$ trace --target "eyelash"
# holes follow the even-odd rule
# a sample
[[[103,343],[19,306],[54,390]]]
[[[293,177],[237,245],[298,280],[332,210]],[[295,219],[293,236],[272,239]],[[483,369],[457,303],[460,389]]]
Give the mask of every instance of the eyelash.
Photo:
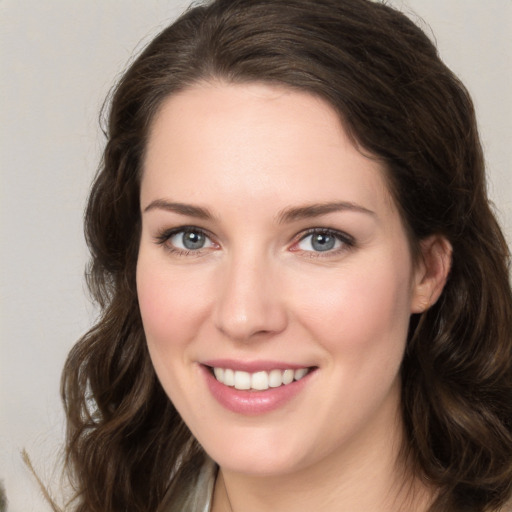
[[[181,227],[164,230],[155,237],[156,243],[165,247],[167,251],[178,256],[200,256],[204,254],[203,248],[194,250],[180,249],[168,243],[172,237],[180,233],[192,232],[201,235],[210,240],[212,239],[208,232],[201,228],[194,226],[181,226]]]
[[[354,238],[346,233],[328,228],[318,227],[309,229],[299,235],[298,240],[294,243],[292,247],[297,245],[312,235],[326,235],[332,237],[337,241],[341,243],[341,246],[335,249],[323,251],[303,251],[309,258],[325,258],[334,256],[351,249],[355,247],[356,243]],[[294,251],[298,251],[301,249],[291,249]]]
[[[317,227],[309,229],[296,236],[294,241],[290,250],[294,252],[301,252],[301,249],[295,249],[293,248],[311,236],[320,234],[332,237],[337,241],[341,243],[341,246],[333,250],[319,251],[312,251],[302,250],[303,253],[312,258],[319,258],[333,256],[354,248],[356,244],[355,239],[346,233],[328,228]],[[213,237],[205,230],[195,226],[181,226],[181,227],[164,230],[155,237],[156,243],[163,246],[172,254],[179,256],[202,256],[205,252],[203,248],[195,249],[181,249],[169,244],[169,240],[174,236],[180,233],[191,232],[201,235],[211,241]]]

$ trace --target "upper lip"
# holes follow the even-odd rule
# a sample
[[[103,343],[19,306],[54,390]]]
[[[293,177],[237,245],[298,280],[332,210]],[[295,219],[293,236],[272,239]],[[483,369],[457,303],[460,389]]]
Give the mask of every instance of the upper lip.
[[[254,373],[260,371],[270,371],[276,369],[281,369],[283,370],[290,369],[294,370],[304,368],[309,368],[313,365],[303,364],[298,364],[280,361],[266,360],[245,361],[229,359],[214,359],[212,360],[202,361],[201,364],[208,367],[230,369],[237,371],[244,371],[250,373]]]

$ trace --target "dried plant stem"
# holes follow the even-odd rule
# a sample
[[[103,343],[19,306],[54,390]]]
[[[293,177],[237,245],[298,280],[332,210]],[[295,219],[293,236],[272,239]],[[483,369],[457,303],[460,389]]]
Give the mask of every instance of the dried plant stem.
[[[23,449],[21,454],[24,462],[36,480],[46,501],[48,502],[54,512],[65,512],[61,508],[57,506],[54,500],[51,496],[47,488],[42,481],[36,472],[31,461],[30,457],[25,449]]]

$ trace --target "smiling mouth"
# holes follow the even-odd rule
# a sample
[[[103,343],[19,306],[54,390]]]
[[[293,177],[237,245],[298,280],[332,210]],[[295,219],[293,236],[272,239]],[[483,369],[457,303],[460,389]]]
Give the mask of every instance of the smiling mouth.
[[[232,387],[238,390],[245,390],[264,391],[270,388],[277,388],[288,385],[303,378],[316,368],[312,367],[294,369],[275,369],[268,371],[260,371],[252,373],[244,371],[233,370],[229,368],[213,367],[208,367],[218,382],[227,386]]]

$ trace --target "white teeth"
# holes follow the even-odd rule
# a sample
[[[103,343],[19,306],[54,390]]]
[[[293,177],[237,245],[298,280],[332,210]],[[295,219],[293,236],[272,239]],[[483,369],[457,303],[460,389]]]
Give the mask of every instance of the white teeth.
[[[234,387],[237,389],[242,390],[246,390],[251,389],[251,376],[252,375],[247,372],[241,371],[236,371],[234,374]]]
[[[251,382],[251,388],[257,390],[264,390],[268,389],[269,385],[269,377],[268,373],[264,371],[260,371],[260,372],[255,373],[252,375]]]
[[[214,370],[214,374],[217,380],[221,382],[225,381],[224,380],[224,369],[222,368],[215,367]]]
[[[283,371],[276,369],[270,371],[269,376],[269,386],[273,388],[281,386],[283,384],[282,379],[282,372]]]
[[[227,368],[214,367],[213,372],[217,380],[227,386],[234,387],[239,390],[254,390],[263,391],[271,388],[275,388],[292,383],[295,380],[299,380],[308,374],[309,368],[301,368],[296,370],[290,369],[280,370],[275,368],[269,372],[265,371],[261,371],[253,373],[242,371],[237,371]]]
[[[301,379],[306,375],[308,371],[306,368],[302,368],[302,369],[295,370],[294,374],[294,378],[295,380],[299,380]]]
[[[286,369],[283,373],[283,378],[282,376],[283,384],[287,385],[294,381],[294,371],[290,369]]]
[[[224,372],[224,379],[223,383],[228,386],[234,386],[235,384],[234,371],[230,369],[225,369]]]

